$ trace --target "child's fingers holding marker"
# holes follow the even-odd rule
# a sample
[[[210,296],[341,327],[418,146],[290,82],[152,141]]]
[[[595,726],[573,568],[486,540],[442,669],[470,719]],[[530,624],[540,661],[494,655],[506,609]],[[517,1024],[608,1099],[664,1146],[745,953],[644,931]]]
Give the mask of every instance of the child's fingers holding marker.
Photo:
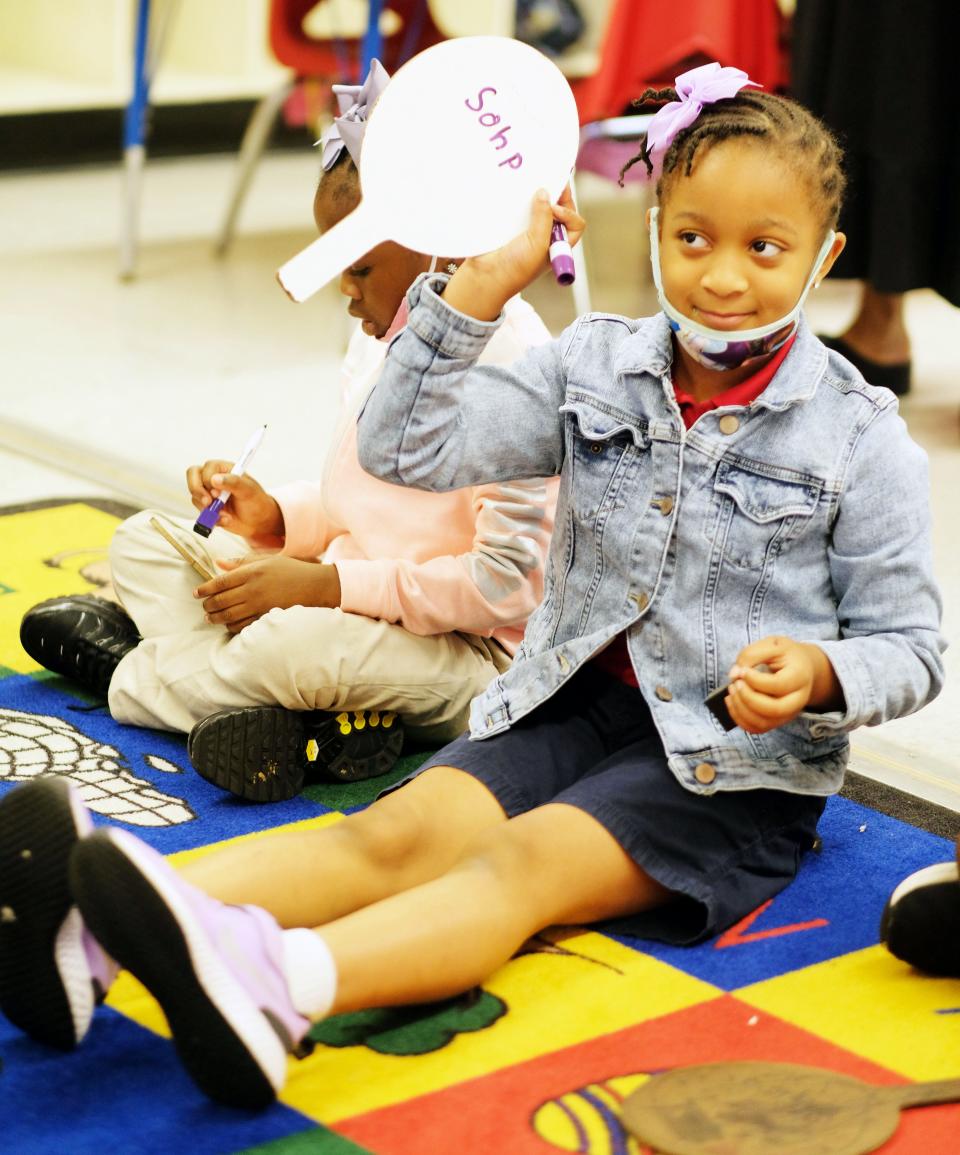
[[[211,479],[214,474],[222,474],[229,473],[233,466],[233,462],[219,459],[211,459],[200,465],[191,465],[186,472],[187,487],[194,505],[197,509],[202,509],[209,505],[216,495]]]
[[[586,227],[586,222],[575,206],[569,184],[563,191],[558,201],[552,207],[553,217],[564,225],[571,248],[578,243]]]
[[[574,208],[569,190],[565,190],[556,204],[552,203],[548,192],[541,188],[533,197],[528,227],[498,249],[465,259],[444,290],[444,299],[455,309],[482,320],[496,320],[507,301],[534,281],[549,265],[549,252],[554,222],[558,219],[568,230],[570,244],[578,240],[584,229],[584,220]]]
[[[284,530],[283,514],[276,500],[251,476],[246,473],[239,475],[227,471],[212,472],[207,480],[207,486],[224,499],[226,503],[220,512],[218,524],[224,529],[246,538],[271,538],[280,537]]]

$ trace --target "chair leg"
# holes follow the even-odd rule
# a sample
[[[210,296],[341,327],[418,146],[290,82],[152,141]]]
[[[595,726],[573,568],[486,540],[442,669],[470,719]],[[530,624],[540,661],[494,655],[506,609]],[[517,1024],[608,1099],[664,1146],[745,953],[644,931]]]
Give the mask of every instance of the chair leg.
[[[150,80],[148,67],[150,0],[140,0],[137,12],[134,45],[132,94],[125,111],[123,137],[123,150],[125,181],[124,194],[124,209],[121,222],[119,273],[121,280],[132,280],[136,272],[138,224],[140,193],[145,156],[146,121]]]
[[[241,145],[228,208],[215,245],[215,251],[218,256],[225,255],[232,241],[239,212],[251,181],[254,170],[263,152],[277,118],[296,81],[291,79],[261,99],[248,122]]]
[[[145,164],[146,153],[144,144],[129,144],[124,149],[123,156],[124,174],[123,207],[119,252],[119,276],[122,281],[130,281],[135,278],[137,265],[139,212],[143,172]]]

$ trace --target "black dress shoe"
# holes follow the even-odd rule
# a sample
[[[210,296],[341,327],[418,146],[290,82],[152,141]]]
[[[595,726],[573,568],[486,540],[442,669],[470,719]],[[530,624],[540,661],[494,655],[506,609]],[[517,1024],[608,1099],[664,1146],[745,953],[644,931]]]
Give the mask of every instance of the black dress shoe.
[[[398,760],[403,742],[403,726],[392,712],[354,711],[335,714],[318,711],[293,711],[278,707],[252,707],[217,711],[194,726],[188,738],[188,755],[196,771],[207,781],[239,797],[256,802],[282,801],[296,796],[309,781],[321,780],[351,782],[386,774]]]
[[[26,612],[20,626],[20,642],[27,654],[45,668],[71,679],[97,696],[105,696],[118,662],[142,640],[133,621],[121,606],[105,599],[86,595],[70,595],[43,601]]]
[[[841,337],[818,334],[820,340],[828,347],[839,353],[858,369],[869,384],[886,387],[899,396],[907,394],[910,390],[912,365],[911,361],[893,364],[876,362],[855,350]]]

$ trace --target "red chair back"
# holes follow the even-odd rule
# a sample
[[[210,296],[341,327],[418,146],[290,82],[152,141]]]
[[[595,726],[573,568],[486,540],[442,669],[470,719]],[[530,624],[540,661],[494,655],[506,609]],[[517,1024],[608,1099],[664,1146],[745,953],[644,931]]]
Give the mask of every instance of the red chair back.
[[[273,53],[280,63],[293,69],[299,77],[320,77],[338,83],[360,83],[362,38],[318,39],[310,36],[303,28],[304,20],[311,10],[334,0],[271,0],[269,19],[269,40]],[[401,18],[403,24],[397,32],[384,37],[381,61],[388,72],[393,73],[407,58],[446,38],[431,18],[427,0],[386,0],[385,7]]]

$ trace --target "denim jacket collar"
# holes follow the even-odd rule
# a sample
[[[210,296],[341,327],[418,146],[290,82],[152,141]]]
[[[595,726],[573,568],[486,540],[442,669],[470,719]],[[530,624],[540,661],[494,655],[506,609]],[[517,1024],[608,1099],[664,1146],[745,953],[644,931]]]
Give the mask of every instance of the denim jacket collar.
[[[805,317],[801,315],[795,340],[781,368],[769,385],[753,404],[774,411],[782,411],[797,403],[809,400],[814,394],[827,366],[827,350],[811,331]],[[659,379],[670,376],[673,362],[673,340],[667,317],[661,312],[641,323],[636,332],[622,344],[615,357],[615,372],[619,376],[648,373]]]

